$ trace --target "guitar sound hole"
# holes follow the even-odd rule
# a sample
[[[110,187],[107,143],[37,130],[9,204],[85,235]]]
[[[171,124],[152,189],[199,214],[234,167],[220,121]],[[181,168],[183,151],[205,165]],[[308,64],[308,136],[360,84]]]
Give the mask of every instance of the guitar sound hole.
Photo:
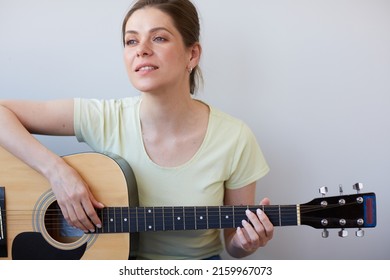
[[[44,223],[45,223],[45,227],[49,235],[55,240],[61,243],[72,243],[76,241],[82,237],[84,233],[80,230],[72,227],[68,224],[62,214],[57,202],[53,202],[48,208],[45,214]]]

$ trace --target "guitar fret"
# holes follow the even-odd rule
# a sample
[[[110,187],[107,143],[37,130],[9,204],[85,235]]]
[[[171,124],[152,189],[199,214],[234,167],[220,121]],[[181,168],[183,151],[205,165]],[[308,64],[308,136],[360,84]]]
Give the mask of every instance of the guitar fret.
[[[164,210],[165,215],[164,218],[166,230],[174,230],[173,217],[173,207],[165,207],[165,212]]]
[[[218,210],[219,216],[218,214],[219,220],[219,228],[221,228],[221,208],[219,205]]]
[[[3,226],[3,222],[2,215],[3,211],[1,206],[0,209],[0,240],[3,240],[4,239]]]
[[[120,207],[116,207],[115,210],[115,232],[123,232],[123,227],[122,216],[122,212]]]
[[[245,212],[248,207],[242,206],[233,206],[232,208],[234,209],[232,213],[232,214],[234,217],[232,226],[232,228],[234,224],[234,227],[242,226],[242,220],[246,220],[247,218]]]
[[[197,229],[206,229],[207,227],[207,221],[205,217],[206,213],[206,207],[197,207],[196,219]]]
[[[195,230],[197,230],[198,229],[197,224],[196,220],[197,222],[197,210],[196,212],[197,207],[194,206],[194,210],[195,224]]]
[[[139,208],[138,209],[138,213],[139,215],[138,220],[140,223],[140,227],[139,225],[140,231],[146,231],[146,212],[145,214],[146,210],[145,207],[141,207]]]
[[[138,232],[137,214],[137,208],[128,208],[129,218],[128,223],[129,221],[129,232],[131,233]]]
[[[195,208],[193,207],[184,207],[185,227],[186,230],[192,230],[196,229],[196,221]]]
[[[265,209],[264,211],[266,215],[267,215],[271,222],[274,226],[280,226],[280,219],[279,208],[278,206],[274,206],[268,205]]]
[[[232,208],[232,212],[233,220],[234,228],[237,228],[235,217],[235,207],[233,204]]]
[[[116,232],[115,216],[115,208],[113,207],[109,209],[112,211],[110,211],[110,215],[109,220],[111,227],[111,231],[109,232]]]
[[[298,215],[299,211],[296,205],[292,205],[290,206],[286,206],[282,207],[281,212],[281,222],[280,226],[285,226],[298,225],[300,224],[298,220],[297,213]]]
[[[163,224],[163,229],[165,232],[166,229],[165,224],[164,213],[165,215],[165,210],[164,209],[166,208],[162,208],[162,212],[163,216],[162,220]]]
[[[138,207],[137,210],[137,219],[138,231],[141,232],[145,232],[146,230],[146,225],[145,208],[143,207]]]
[[[121,216],[122,228],[122,232],[130,232],[129,214],[129,208],[121,208]]]
[[[184,209],[181,207],[175,207],[173,208],[174,214],[173,216],[174,230],[184,230],[184,216],[183,218],[184,212],[183,214]]]
[[[156,228],[156,224],[155,213],[155,209],[153,206],[153,228],[155,231]]]
[[[163,214],[163,207],[153,207],[154,215],[153,214],[154,224],[154,230],[157,231],[163,231],[165,230]]]
[[[208,209],[210,208],[206,207],[206,219],[207,229],[209,229],[209,216]]]
[[[183,210],[183,229],[186,230],[186,218],[185,211],[184,206],[182,210]]]
[[[137,228],[137,232],[140,232],[139,219],[139,209],[137,206],[136,211],[136,220]]]
[[[220,228],[220,224],[221,218],[219,214],[219,207],[211,206],[213,207],[208,207],[208,228]]]
[[[229,206],[222,206],[224,207],[220,207],[220,227],[223,228],[233,228],[235,227],[234,214],[233,207]]]
[[[155,229],[155,223],[154,218],[155,220],[154,213],[154,209],[152,208],[146,208],[145,211],[145,230],[147,231],[151,231]]]

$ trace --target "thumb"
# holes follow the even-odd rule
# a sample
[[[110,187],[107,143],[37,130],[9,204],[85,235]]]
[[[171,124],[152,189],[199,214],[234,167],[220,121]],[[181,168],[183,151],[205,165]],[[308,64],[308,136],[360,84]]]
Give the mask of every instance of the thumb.
[[[91,192],[90,190],[89,192],[89,197],[93,206],[96,208],[100,208],[98,209],[104,208],[104,204],[100,202],[95,198]]]
[[[261,200],[259,204],[262,205],[270,205],[270,199],[266,197],[267,198],[264,198]]]

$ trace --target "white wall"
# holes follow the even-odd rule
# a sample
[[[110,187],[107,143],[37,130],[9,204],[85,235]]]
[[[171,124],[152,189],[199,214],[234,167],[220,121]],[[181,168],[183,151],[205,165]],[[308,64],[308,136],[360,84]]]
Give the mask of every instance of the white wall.
[[[325,185],[330,189],[329,195],[338,195],[338,184],[343,184],[345,193],[353,193],[352,183],[363,182],[366,190],[377,194],[378,226],[374,229],[367,229],[365,238],[356,238],[352,229],[348,238],[340,239],[334,229],[328,239],[321,238],[321,232],[306,226],[276,228],[274,240],[250,258],[257,259],[390,259],[390,246],[387,238],[390,233],[390,216],[386,198],[390,198],[389,178],[390,154],[390,2],[385,0],[293,0],[216,0],[210,1],[196,0],[202,20],[202,40],[204,51],[202,65],[205,81],[204,89],[198,97],[246,121],[253,129],[273,171],[258,183],[258,199],[268,195],[274,204],[288,204],[303,203],[319,196],[318,187]],[[21,98],[38,99],[80,97],[118,98],[136,94],[129,84],[122,61],[120,29],[121,20],[132,1],[126,0],[71,1],[27,0],[0,0],[0,98]],[[61,155],[89,149],[84,145],[78,144],[74,138],[38,137],[41,141]]]

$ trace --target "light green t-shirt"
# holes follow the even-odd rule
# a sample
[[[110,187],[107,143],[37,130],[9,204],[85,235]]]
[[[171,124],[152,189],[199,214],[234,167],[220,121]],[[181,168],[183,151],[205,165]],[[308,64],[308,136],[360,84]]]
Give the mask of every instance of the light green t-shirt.
[[[140,206],[216,206],[223,205],[224,188],[233,189],[243,187],[257,180],[266,174],[269,170],[268,166],[252,132],[244,123],[210,106],[209,124],[205,138],[197,153],[185,164],[172,168],[162,167],[156,164],[148,157],[143,144],[139,115],[141,97],[133,97],[115,100],[75,99],[75,131],[78,140],[86,143],[97,152],[117,154],[127,161],[133,169],[138,187]],[[219,230],[198,230],[155,232],[140,233],[139,257],[149,259],[203,259],[220,253],[222,249]]]

